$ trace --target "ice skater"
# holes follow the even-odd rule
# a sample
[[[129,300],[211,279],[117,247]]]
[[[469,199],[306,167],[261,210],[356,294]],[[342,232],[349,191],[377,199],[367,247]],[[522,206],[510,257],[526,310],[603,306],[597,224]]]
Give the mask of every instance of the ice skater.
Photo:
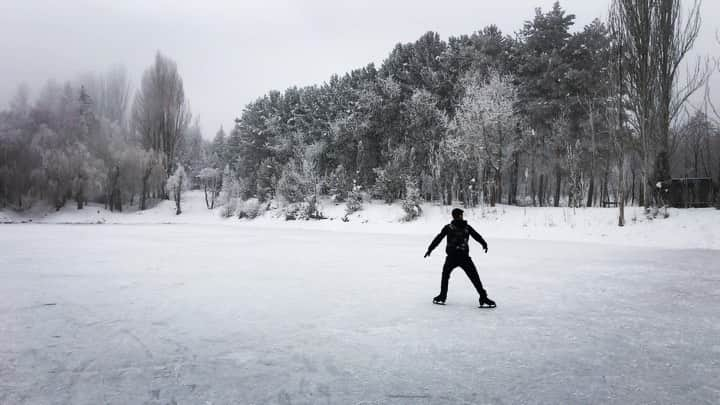
[[[440,294],[433,299],[433,303],[443,305],[446,300],[450,275],[453,270],[457,267],[461,267],[467,275],[479,294],[479,301],[480,307],[485,307],[492,308],[496,307],[496,303],[492,300],[488,298],[487,293],[484,289],[475,266],[469,254],[469,248],[468,243],[470,235],[482,245],[486,254],[488,250],[487,242],[463,219],[463,210],[456,208],[451,211],[453,219],[450,224],[444,226],[440,233],[434,238],[425,254],[425,258],[429,257],[431,253],[439,244],[443,238],[447,237],[447,243],[446,250],[447,256],[443,267]]]

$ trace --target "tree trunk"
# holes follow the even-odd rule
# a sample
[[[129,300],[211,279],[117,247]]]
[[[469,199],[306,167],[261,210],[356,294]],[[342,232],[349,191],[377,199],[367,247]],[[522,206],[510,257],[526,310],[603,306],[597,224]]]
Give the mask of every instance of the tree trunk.
[[[146,208],[146,200],[149,192],[148,185],[149,178],[151,173],[152,173],[152,169],[146,169],[144,175],[143,173],[142,182],[142,188],[140,200],[140,210],[145,210]]]
[[[530,178],[530,192],[531,196],[532,204],[534,207],[538,205],[536,196],[537,194],[537,186],[536,177],[535,173],[533,173]]]
[[[80,191],[79,190],[75,197],[75,200],[77,204],[77,209],[79,210],[83,209],[83,203],[82,192]]]
[[[510,189],[508,195],[508,204],[513,205],[517,205],[517,201],[519,168],[519,152],[515,151],[513,155],[513,164],[511,172],[510,185]]]
[[[642,179],[644,178],[641,172],[641,180],[640,178],[641,184],[638,185],[638,206],[642,207],[645,205],[644,200],[645,200],[645,196],[644,192],[645,190]]]
[[[610,162],[610,158],[608,157],[607,161],[606,159],[606,164],[604,174],[604,178],[602,188],[603,188],[602,193],[602,198],[601,205],[605,207],[605,202],[610,200],[609,189]]]
[[[591,145],[592,149],[591,153],[590,172],[589,174],[590,178],[590,183],[589,185],[587,202],[586,206],[589,207],[593,206],[593,201],[595,189],[595,177],[597,154],[597,148],[596,135],[594,123],[594,114],[595,108],[594,101],[590,101],[588,105],[589,107],[589,123],[591,135]]]
[[[561,168],[559,164],[556,164],[556,169],[555,167],[556,175],[556,179],[554,201],[554,205],[555,207],[559,207],[560,198],[561,190],[561,181],[562,177]]]
[[[632,171],[632,191],[631,206],[634,206],[635,204],[635,185],[636,173],[634,169]]]
[[[204,184],[204,194],[206,203],[206,207],[209,209],[211,209],[211,207],[208,198],[207,184]]]
[[[502,195],[502,185],[501,170],[498,168],[495,172],[495,195],[493,199],[493,205],[491,206],[494,206],[499,203],[501,203]]]
[[[544,204],[545,176],[544,174],[540,174],[538,190],[538,202],[540,207],[544,207]]]
[[[618,186],[618,202],[617,200],[619,211],[618,226],[623,227],[625,224],[625,217],[624,213],[625,201],[625,192],[624,169],[624,151],[619,147],[619,154],[618,161],[619,165]]]
[[[646,209],[650,209],[652,204],[650,200],[651,200],[649,184],[650,180],[649,177],[648,164],[649,163],[645,162],[645,167],[641,173],[642,183],[642,192],[643,200],[642,205],[644,205]],[[649,160],[649,158],[645,158],[645,160]]]

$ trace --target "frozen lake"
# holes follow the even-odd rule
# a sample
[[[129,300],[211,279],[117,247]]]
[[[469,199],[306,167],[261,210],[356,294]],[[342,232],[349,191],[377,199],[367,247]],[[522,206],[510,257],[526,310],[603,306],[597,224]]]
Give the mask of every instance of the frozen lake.
[[[438,290],[445,242],[427,259],[421,258],[434,234],[401,235],[197,224],[190,225],[0,225],[0,404],[373,404],[658,403],[717,404],[720,397],[720,250],[676,250],[590,244],[490,238],[487,256],[476,243],[470,250],[490,296],[499,303],[497,310],[478,309],[476,294],[461,269],[453,273],[446,307],[430,304]]]

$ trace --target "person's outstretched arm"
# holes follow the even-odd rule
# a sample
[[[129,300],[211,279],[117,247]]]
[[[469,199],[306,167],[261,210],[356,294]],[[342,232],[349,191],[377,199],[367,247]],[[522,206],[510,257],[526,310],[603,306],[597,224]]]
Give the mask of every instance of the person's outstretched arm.
[[[424,257],[426,257],[430,256],[431,252],[437,247],[442,240],[447,234],[447,227],[443,227],[441,231],[433,240],[428,248],[427,252],[426,252]]]
[[[482,245],[485,252],[486,253],[487,253],[488,247],[487,242],[483,239],[481,235],[475,231],[472,227],[468,225],[468,227],[470,234],[473,238],[474,239]]]

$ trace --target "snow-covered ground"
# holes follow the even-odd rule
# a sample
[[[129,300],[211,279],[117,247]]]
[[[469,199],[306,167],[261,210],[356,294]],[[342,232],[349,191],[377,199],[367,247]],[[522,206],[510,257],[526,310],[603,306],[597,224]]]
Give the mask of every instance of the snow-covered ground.
[[[489,295],[499,303],[495,310],[477,309],[477,296],[461,269],[452,275],[447,306],[433,306],[430,299],[438,293],[443,254],[441,247],[428,259],[421,258],[428,244],[447,218],[447,208],[426,206],[424,218],[412,224],[398,223],[400,208],[372,204],[349,221],[285,222],[269,214],[255,221],[218,218],[191,192],[182,215],[174,217],[171,204],[164,204],[142,213],[108,213],[98,208],[18,215],[4,212],[5,222],[34,220],[32,224],[0,225],[0,404],[528,404],[651,403],[715,404],[720,402],[720,264],[718,210],[671,210],[669,219],[632,223],[620,231],[613,224],[615,210],[572,210],[499,207],[496,213],[468,212],[469,221],[489,240],[488,255],[476,244],[470,248]],[[324,213],[332,217],[343,208],[327,205]],[[72,225],[63,223],[105,223],[105,225]]]
[[[641,207],[626,207],[626,227],[617,227],[617,208],[588,208],[520,207],[502,205],[494,207],[466,209],[465,218],[482,234],[490,238],[584,242],[677,249],[720,249],[720,210],[712,208],[694,209],[668,209],[669,218],[646,219]],[[111,212],[98,205],[91,205],[79,211],[71,203],[58,212],[42,206],[36,207],[29,212],[17,213],[10,210],[0,210],[0,223],[105,224],[195,224],[222,225],[266,229],[307,229],[369,233],[414,234],[412,235],[437,233],[450,219],[450,212],[453,207],[424,204],[421,218],[409,223],[402,222],[403,212],[399,204],[389,205],[380,202],[366,203],[362,210],[350,216],[349,222],[340,221],[345,214],[345,204],[336,205],[327,200],[322,203],[322,212],[329,219],[317,221],[285,221],[280,209],[274,209],[253,220],[220,217],[220,209],[207,210],[202,191],[190,191],[183,196],[182,215],[175,215],[174,202],[164,201],[147,211]]]

